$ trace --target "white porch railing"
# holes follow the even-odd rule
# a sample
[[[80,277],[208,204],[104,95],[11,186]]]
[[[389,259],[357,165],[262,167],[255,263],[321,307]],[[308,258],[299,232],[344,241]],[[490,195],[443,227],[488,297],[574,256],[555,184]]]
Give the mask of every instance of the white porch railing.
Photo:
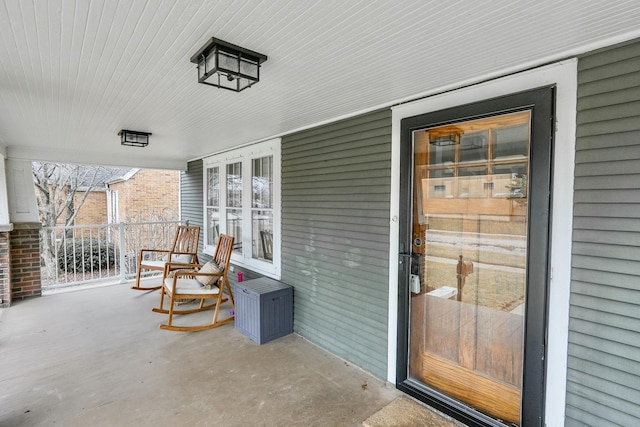
[[[169,249],[180,221],[166,222],[123,223],[96,225],[43,227],[41,231],[40,245],[41,251],[41,277],[43,291],[97,281],[118,280],[122,283],[136,276],[137,260],[140,249]]]

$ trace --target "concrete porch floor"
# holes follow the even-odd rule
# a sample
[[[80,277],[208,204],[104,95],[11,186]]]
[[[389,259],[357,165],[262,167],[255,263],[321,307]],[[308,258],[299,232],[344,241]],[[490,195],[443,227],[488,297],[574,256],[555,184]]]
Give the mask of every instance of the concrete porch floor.
[[[128,285],[113,285],[56,294],[15,302],[11,308],[0,310],[0,426],[149,426],[153,425],[224,426],[360,426],[369,418],[367,425],[413,425],[399,413],[379,411],[402,395],[393,387],[293,334],[259,346],[228,324],[208,331],[185,333],[160,330],[157,325],[167,317],[150,311],[159,301],[158,292],[131,291]],[[210,320],[211,312],[183,316],[185,323]],[[436,415],[434,426],[458,425]],[[420,406],[431,419],[435,414]]]

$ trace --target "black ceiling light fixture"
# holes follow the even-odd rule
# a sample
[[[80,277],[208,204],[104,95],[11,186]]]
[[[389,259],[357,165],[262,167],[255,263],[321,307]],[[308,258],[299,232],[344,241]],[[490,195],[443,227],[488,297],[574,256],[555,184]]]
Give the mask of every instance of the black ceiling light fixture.
[[[126,146],[142,147],[146,147],[149,143],[149,136],[152,134],[149,132],[133,131],[123,129],[117,133],[121,138],[121,145]]]
[[[211,39],[191,57],[190,62],[197,64],[198,74],[198,82],[205,84],[238,92],[250,87],[259,81],[261,63],[267,60],[267,56],[215,38]]]

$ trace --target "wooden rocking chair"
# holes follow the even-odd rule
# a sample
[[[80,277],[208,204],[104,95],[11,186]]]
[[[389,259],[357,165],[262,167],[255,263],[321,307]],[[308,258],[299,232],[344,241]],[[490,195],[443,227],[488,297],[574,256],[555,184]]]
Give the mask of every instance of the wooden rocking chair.
[[[200,230],[200,226],[178,226],[174,240],[171,249],[164,250],[156,249],[141,249],[138,258],[138,264],[136,278],[136,284],[130,288],[137,290],[155,290],[161,288],[162,284],[158,286],[148,287],[140,287],[141,271],[146,270],[165,271],[165,265],[169,262],[177,262],[198,264],[198,258],[197,254],[198,250]],[[161,259],[159,255],[164,255]],[[163,282],[165,277],[163,276]]]
[[[165,276],[161,292],[159,308],[152,308],[154,312],[168,314],[168,320],[166,324],[160,324],[159,328],[177,331],[199,331],[216,327],[234,320],[235,305],[231,287],[227,277],[233,247],[234,237],[225,234],[221,234],[212,260],[204,265],[196,264],[167,263],[165,270]],[[211,309],[214,308],[213,318],[211,323],[193,326],[178,326],[173,324],[173,316],[195,313]],[[175,309],[176,301],[193,299],[200,300],[199,307],[192,309]],[[229,300],[231,304],[231,311],[229,316],[219,322],[218,317],[221,305]],[[169,309],[163,308],[166,294],[169,300]],[[205,304],[205,300],[213,300],[213,303]],[[228,298],[223,297],[226,291]]]

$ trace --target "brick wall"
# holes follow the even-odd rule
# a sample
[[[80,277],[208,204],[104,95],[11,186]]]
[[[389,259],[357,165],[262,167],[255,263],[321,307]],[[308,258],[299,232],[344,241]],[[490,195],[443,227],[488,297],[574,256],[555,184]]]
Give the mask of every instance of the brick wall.
[[[141,169],[129,180],[110,185],[110,189],[119,192],[120,221],[127,222],[166,220],[179,220],[178,208],[179,204],[179,171]]]
[[[165,220],[170,221],[179,219],[179,171],[141,169],[128,180],[115,183],[109,186],[110,190],[118,192],[119,218],[120,222],[139,222]],[[108,223],[107,210],[107,193],[99,191],[92,191],[80,209],[73,225],[104,224]],[[76,192],[75,197],[75,206],[78,206],[84,196],[84,192]]]
[[[84,203],[79,210],[74,223],[76,225],[103,224],[107,223],[107,204],[106,193],[103,191],[91,191]],[[74,195],[74,204],[77,208],[80,204],[86,192],[76,192]]]
[[[0,232],[0,308],[10,306],[11,300],[10,252],[9,248],[10,232]]]
[[[10,254],[9,252],[11,271],[10,277],[11,285],[11,300],[22,299],[33,296],[41,296],[40,253],[40,232],[41,224],[37,223],[28,223],[26,224],[14,224],[14,230],[10,232]]]

